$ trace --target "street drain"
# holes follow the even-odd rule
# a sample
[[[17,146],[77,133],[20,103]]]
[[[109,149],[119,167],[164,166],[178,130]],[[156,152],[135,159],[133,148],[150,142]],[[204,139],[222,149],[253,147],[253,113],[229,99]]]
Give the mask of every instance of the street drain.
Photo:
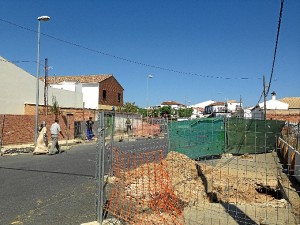
[[[282,194],[281,190],[276,187],[276,189],[275,189],[268,187],[262,186],[260,186],[256,188],[256,191],[259,193],[269,195],[278,200],[282,199],[283,198],[283,194]]]

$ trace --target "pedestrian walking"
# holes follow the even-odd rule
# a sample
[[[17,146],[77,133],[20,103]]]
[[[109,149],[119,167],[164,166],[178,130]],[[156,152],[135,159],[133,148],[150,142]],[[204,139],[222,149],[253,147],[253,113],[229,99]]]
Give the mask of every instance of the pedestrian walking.
[[[125,123],[126,123],[126,128],[128,134],[129,130],[131,130],[131,121],[128,116],[127,119]]]
[[[87,129],[87,137],[89,141],[91,141],[94,135],[93,134],[93,126],[94,122],[92,121],[92,117],[89,117],[89,119],[86,123]]]
[[[47,132],[46,123],[44,120],[40,127],[39,131],[39,135],[37,140],[35,150],[34,149],[33,154],[43,154],[48,153],[48,143]]]
[[[64,139],[64,136],[62,132],[59,124],[59,120],[57,119],[55,119],[55,122],[51,125],[50,132],[51,132],[52,144],[50,149],[48,155],[53,155],[57,153],[60,153],[60,147],[58,143],[58,137],[60,133]]]

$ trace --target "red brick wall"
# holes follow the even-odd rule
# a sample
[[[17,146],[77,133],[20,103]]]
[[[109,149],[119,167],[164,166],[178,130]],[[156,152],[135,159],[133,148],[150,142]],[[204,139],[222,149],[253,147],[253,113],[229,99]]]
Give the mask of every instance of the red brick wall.
[[[91,109],[73,108],[65,108],[61,107],[60,109],[61,115],[67,116],[65,115],[69,114],[73,114],[74,120],[75,121],[85,121],[89,119],[90,116],[94,121],[97,110]],[[27,115],[35,115],[35,112],[36,108],[34,104],[25,104],[24,109],[24,114]],[[39,106],[39,115],[44,115],[45,111],[44,106]],[[50,115],[48,115],[53,117],[53,116],[49,110],[48,110]]]
[[[300,114],[289,114],[291,115],[285,114],[287,115],[281,114],[282,115],[274,114],[268,114],[268,112],[266,117],[269,121],[270,119],[275,120],[288,121],[292,123],[299,123],[300,121]]]
[[[101,82],[99,86],[99,104],[102,105],[121,106],[123,105],[123,89],[122,87],[113,76]],[[106,100],[103,99],[103,90],[106,90]],[[120,92],[121,96],[120,103],[118,100],[118,95]]]
[[[0,139],[2,139],[2,145],[26,144],[33,144],[34,142],[35,116],[36,115],[5,115],[5,117],[0,113]],[[50,138],[50,132],[49,132],[51,124],[54,122],[54,116],[52,115],[47,116],[41,115],[39,117],[39,126],[44,120],[47,124],[47,129],[48,135]],[[63,133],[66,138],[67,124],[67,116],[59,116],[59,123],[61,127]],[[74,116],[69,116],[69,139],[74,139]],[[4,127],[3,124],[3,117],[4,119]],[[62,137],[59,138],[62,139]]]

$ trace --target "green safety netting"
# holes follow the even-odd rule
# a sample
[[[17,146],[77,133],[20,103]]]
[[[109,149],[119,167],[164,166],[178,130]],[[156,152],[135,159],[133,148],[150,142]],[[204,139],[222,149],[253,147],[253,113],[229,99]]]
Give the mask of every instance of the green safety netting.
[[[276,137],[278,137],[285,123],[284,121],[270,120],[254,120],[235,118],[229,118],[226,122],[226,152],[239,154],[252,153],[262,153],[271,151],[274,149],[276,142]]]
[[[170,150],[179,152],[184,154],[192,158],[198,158],[202,156],[211,155],[217,155],[223,153],[224,149],[224,123],[223,119],[212,118],[203,119],[186,121],[175,122],[169,123]]]
[[[178,121],[169,123],[170,150],[179,152],[195,159],[203,156],[216,155],[228,152],[229,153],[239,154],[252,153],[261,153],[273,150],[276,143],[276,139],[280,134],[281,130],[284,125],[284,121],[268,120],[269,121],[259,120],[255,120],[239,118],[207,118],[203,119],[184,121]]]

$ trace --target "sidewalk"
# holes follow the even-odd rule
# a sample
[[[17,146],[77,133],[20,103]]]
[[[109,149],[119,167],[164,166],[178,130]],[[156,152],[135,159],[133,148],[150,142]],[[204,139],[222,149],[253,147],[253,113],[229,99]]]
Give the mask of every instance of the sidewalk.
[[[27,153],[31,153],[33,152],[35,147],[33,143],[28,143],[30,144],[11,145],[6,145],[1,147],[0,156],[6,155],[11,154],[9,155],[16,154]],[[72,146],[80,144],[91,143],[95,143],[96,141],[97,140],[89,141],[78,139],[73,139],[71,140],[60,140],[59,143],[60,147],[61,145],[61,150],[65,150],[63,151],[69,150]],[[51,141],[49,144],[51,145]]]

